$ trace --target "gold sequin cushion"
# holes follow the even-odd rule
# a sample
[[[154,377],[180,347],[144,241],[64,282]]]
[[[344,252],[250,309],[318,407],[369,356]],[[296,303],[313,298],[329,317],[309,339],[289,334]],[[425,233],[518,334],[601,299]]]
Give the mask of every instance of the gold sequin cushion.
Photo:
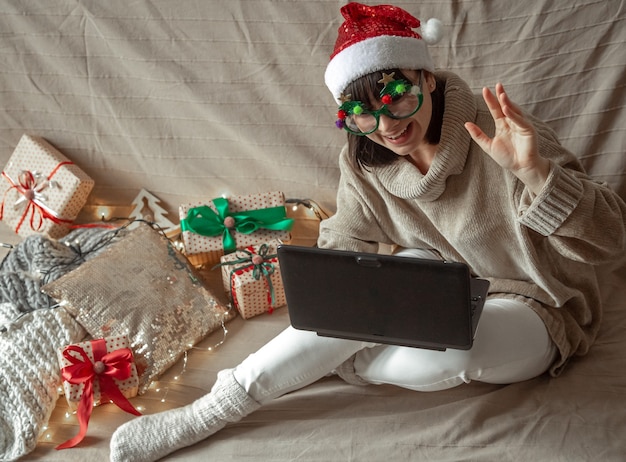
[[[126,335],[130,338],[139,377],[139,393],[145,392],[152,382],[177,361],[191,346],[235,316],[234,310],[229,310],[221,300],[215,297],[185,257],[178,252],[165,237],[143,223],[106,249],[74,270],[43,287],[44,292],[62,304],[90,334],[94,338],[116,335]]]

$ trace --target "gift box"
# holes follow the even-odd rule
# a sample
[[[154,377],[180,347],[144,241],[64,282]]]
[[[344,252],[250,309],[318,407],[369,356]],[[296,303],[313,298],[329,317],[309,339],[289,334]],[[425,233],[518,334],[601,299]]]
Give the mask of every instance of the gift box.
[[[58,357],[63,377],[63,388],[70,410],[76,410],[82,398],[87,380],[83,380],[86,374],[96,374],[91,377],[92,385],[93,406],[111,401],[111,397],[107,395],[106,390],[103,392],[99,378],[98,367],[106,367],[109,363],[114,367],[123,367],[128,373],[126,378],[126,372],[121,372],[115,376],[121,378],[113,378],[114,385],[125,398],[131,398],[137,395],[138,389],[138,375],[132,352],[129,347],[129,339],[125,336],[114,336],[79,343],[67,346],[58,350]]]
[[[129,347],[129,339],[125,336],[117,336],[97,339],[70,345],[58,350],[58,354],[64,390],[70,409],[76,410],[80,426],[79,433],[73,438],[59,445],[57,449],[75,447],[86,435],[88,424],[94,405],[110,401],[125,411],[135,415],[141,415],[127,399],[137,395],[138,387],[138,376],[132,353]]]
[[[220,262],[224,289],[231,299],[234,306],[243,318],[247,319],[267,312],[272,313],[274,309],[287,305],[276,251],[278,242],[274,242],[255,246],[251,246],[221,257]]]
[[[186,256],[195,267],[205,264],[214,265],[219,263],[221,256],[252,245],[257,245],[276,239],[288,242],[294,220],[286,216],[283,192],[276,191],[250,195],[233,196],[229,198],[217,198],[210,201],[184,205],[179,208],[183,244]]]
[[[66,235],[76,217],[84,205],[94,185],[94,181],[77,166],[42,138],[23,135],[2,172],[5,184],[2,202],[0,209],[0,218],[18,234],[24,237],[38,233],[46,234],[51,238],[58,238]]]

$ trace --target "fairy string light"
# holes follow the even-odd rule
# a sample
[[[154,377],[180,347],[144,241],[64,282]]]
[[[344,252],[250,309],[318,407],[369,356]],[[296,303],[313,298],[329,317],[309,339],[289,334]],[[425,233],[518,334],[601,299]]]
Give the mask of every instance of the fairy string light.
[[[188,365],[189,355],[191,350],[196,350],[202,352],[212,353],[222,345],[225,343],[228,333],[225,320],[226,316],[225,313],[220,320],[222,331],[222,338],[216,343],[207,347],[200,347],[196,345],[188,345],[188,350],[184,351],[182,361],[182,366],[180,371],[172,377],[172,381],[179,382],[182,376],[186,373]],[[170,387],[166,385],[162,385],[161,381],[153,381],[147,391],[152,391],[158,395],[161,394],[163,395],[157,400],[161,403],[167,403],[167,397],[170,391]],[[146,406],[141,405],[136,407],[139,411],[143,412],[146,410]]]
[[[308,209],[313,212],[317,219],[321,221],[327,218],[329,218],[329,214],[325,212],[323,208],[315,201],[309,198],[302,199],[294,198],[290,198],[285,200],[285,204],[293,204],[293,211],[297,210],[298,206],[302,206]]]
[[[64,239],[59,239],[53,246],[52,250],[56,250],[63,257],[38,261],[36,273],[42,285],[66,273],[92,258],[100,251],[124,236],[126,230],[131,222],[127,221],[114,229],[86,230],[70,234]],[[173,374],[168,376],[171,383],[167,384],[162,382],[150,391],[153,395],[158,389],[157,396],[163,403],[169,398],[170,388],[173,383],[180,382],[187,372],[189,367],[189,360],[195,353],[184,351],[180,361],[175,365]],[[190,349],[211,352],[215,351],[226,342],[229,334],[226,325],[229,316],[221,314],[214,320],[217,321],[218,332],[205,342],[197,346],[189,345]],[[54,438],[54,429],[46,428],[41,433],[43,438],[49,441]],[[38,308],[58,308],[60,304],[54,304],[53,299],[45,297],[46,306],[38,306]],[[20,256],[21,249],[19,244],[11,249],[12,259]],[[165,236],[164,231],[157,225],[144,220],[132,220],[145,222]],[[70,423],[76,418],[74,413],[67,410],[65,417]],[[139,398],[140,407],[145,408],[146,402]],[[31,312],[19,313],[23,316],[27,316]],[[219,326],[221,326],[221,335],[219,331]],[[166,236],[170,242],[172,240]]]

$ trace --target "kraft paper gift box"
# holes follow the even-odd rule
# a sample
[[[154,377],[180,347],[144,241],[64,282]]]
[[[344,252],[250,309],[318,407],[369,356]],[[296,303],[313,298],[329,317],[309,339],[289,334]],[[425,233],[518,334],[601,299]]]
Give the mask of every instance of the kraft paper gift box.
[[[256,245],[276,239],[288,242],[294,220],[286,217],[283,192],[278,191],[247,195],[240,195],[227,198],[217,198],[210,201],[181,205],[179,209],[183,244],[187,258],[195,266],[218,264],[221,256],[251,245]]]
[[[279,263],[276,252],[279,242],[273,242],[249,247],[221,257],[220,262],[224,290],[232,300],[233,305],[245,320],[267,312],[272,313],[274,309],[286,305],[286,301]]]
[[[68,233],[73,222],[85,203],[94,185],[94,181],[75,164],[42,138],[23,135],[2,172],[4,187],[2,202],[0,210],[0,219],[22,237],[38,233],[45,234],[52,238],[59,238]]]
[[[78,343],[66,346],[58,350],[58,358],[62,373],[64,393],[70,410],[77,410],[83,396],[87,381],[91,382],[93,405],[106,403],[114,397],[102,392],[103,387],[100,382],[100,369],[110,367],[125,369],[125,373],[116,374],[120,379],[116,378],[112,379],[115,386],[125,398],[131,398],[137,395],[139,381],[136,367],[132,353],[129,346],[129,339],[125,336],[112,336]]]

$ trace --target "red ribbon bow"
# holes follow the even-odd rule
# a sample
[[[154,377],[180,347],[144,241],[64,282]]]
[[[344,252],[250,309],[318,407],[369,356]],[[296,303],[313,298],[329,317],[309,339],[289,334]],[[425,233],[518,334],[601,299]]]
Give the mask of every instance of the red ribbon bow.
[[[131,376],[133,359],[132,352],[129,348],[122,348],[107,354],[106,347],[106,342],[103,338],[91,341],[94,360],[93,363],[83,348],[77,345],[71,345],[65,348],[62,356],[72,364],[61,369],[61,373],[64,380],[72,384],[84,384],[82,395],[78,407],[77,414],[80,425],[80,431],[76,436],[56,447],[56,449],[62,449],[74,447],[81,442],[86,434],[89,420],[93,409],[94,380],[98,380],[102,397],[106,397],[126,412],[136,415],[141,415],[124,396],[118,388],[114,380],[126,380]],[[72,352],[76,353],[82,357],[78,359]]]
[[[71,224],[73,221],[63,219],[57,216],[57,214],[45,205],[46,198],[40,193],[50,185],[52,178],[62,166],[74,164],[69,161],[60,162],[44,180],[40,182],[40,175],[27,170],[20,171],[17,183],[5,172],[1,173],[11,185],[5,192],[5,196],[11,189],[15,189],[21,196],[15,203],[16,208],[26,201],[26,205],[14,232],[18,232],[27,216],[30,214],[30,226],[34,231],[38,231],[43,224],[44,219],[50,220],[56,224]],[[0,221],[4,213],[4,199],[0,207]]]

